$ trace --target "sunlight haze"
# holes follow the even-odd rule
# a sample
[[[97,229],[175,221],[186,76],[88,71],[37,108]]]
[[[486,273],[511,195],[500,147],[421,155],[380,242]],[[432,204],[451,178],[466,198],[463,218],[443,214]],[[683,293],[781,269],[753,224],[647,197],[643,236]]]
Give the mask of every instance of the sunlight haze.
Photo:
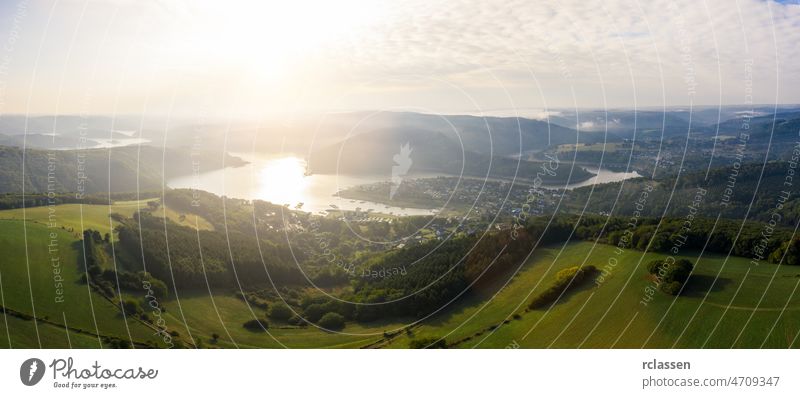
[[[594,1],[547,1],[530,8],[528,1],[345,1],[303,0],[287,2],[161,0],[157,2],[68,0],[62,1],[4,2],[0,7],[0,34],[4,36],[1,113],[216,115],[223,117],[272,118],[294,113],[378,109],[412,109],[438,113],[500,114],[536,117],[549,108],[644,106],[759,103],[799,103],[800,80],[800,6],[793,3],[756,0],[706,2],[704,7],[691,7],[692,1],[625,2],[612,4]]]

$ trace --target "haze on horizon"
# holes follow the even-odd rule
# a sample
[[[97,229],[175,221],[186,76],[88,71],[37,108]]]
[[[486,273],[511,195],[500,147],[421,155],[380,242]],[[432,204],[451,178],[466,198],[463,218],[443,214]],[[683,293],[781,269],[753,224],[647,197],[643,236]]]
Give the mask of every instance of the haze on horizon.
[[[184,116],[273,118],[288,114],[323,111],[406,110],[428,113],[513,114],[536,117],[545,109],[746,104],[800,103],[800,5],[795,1],[748,0],[704,2],[701,8],[691,1],[549,1],[534,5],[527,1],[479,1],[301,0],[277,2],[163,0],[158,2],[60,0],[32,1],[21,0],[0,3],[0,114],[167,114]]]

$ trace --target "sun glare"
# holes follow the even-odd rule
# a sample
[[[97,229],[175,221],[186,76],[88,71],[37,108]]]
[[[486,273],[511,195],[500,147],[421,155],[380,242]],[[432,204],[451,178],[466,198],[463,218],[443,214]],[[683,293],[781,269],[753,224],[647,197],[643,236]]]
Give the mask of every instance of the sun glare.
[[[307,54],[318,54],[328,46],[337,45],[356,37],[364,27],[380,22],[384,8],[380,1],[349,0],[339,1],[313,0],[246,2],[238,1],[221,3],[217,2],[189,3],[182,22],[173,29],[189,52],[198,52],[213,63],[236,67],[240,72],[242,67],[255,78],[263,81],[272,82],[282,79],[304,63]]]
[[[299,202],[304,202],[304,196],[308,183],[304,177],[305,171],[305,164],[303,160],[295,157],[284,157],[267,162],[259,172],[258,177],[261,183],[257,184],[263,188],[258,197],[276,204],[288,204],[292,207],[296,206]]]

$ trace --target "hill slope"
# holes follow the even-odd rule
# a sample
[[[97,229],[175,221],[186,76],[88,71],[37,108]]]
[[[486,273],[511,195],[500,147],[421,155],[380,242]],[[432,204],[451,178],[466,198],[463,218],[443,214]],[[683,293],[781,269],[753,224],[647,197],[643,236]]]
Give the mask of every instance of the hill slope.
[[[206,152],[193,157],[189,150],[164,149],[147,146],[131,146],[105,149],[50,151],[28,149],[23,153],[23,149],[16,147],[0,146],[0,193],[20,193],[24,189],[26,193],[61,192],[81,192],[85,193],[108,192],[130,192],[162,189],[165,179],[174,176],[191,174],[195,165],[200,165],[203,171],[214,170],[224,165],[233,166],[245,164],[242,160],[228,155]]]
[[[387,347],[406,348],[411,339],[442,338],[459,347],[502,348],[508,346],[535,348],[641,348],[668,348],[674,346],[680,348],[757,348],[761,347],[782,348],[800,346],[800,339],[792,341],[800,331],[800,297],[791,293],[800,281],[797,266],[771,266],[751,270],[747,259],[704,254],[697,264],[686,295],[676,298],[657,291],[645,306],[640,303],[646,296],[645,289],[650,283],[644,264],[663,255],[631,251],[616,256],[613,246],[579,242],[562,246],[553,246],[539,250],[506,287],[493,297],[495,290],[489,290],[484,296],[450,309],[447,314],[436,317],[415,330],[413,336],[399,335]],[[603,268],[610,258],[618,259],[618,265],[598,286],[593,279],[589,285],[568,294],[552,307],[526,312],[525,308],[532,297],[546,289],[556,273],[565,268],[582,264],[591,264]],[[686,253],[681,258],[697,261],[696,254]]]
[[[469,145],[450,138],[444,133],[428,130],[410,130],[399,128],[393,128],[355,135],[344,141],[321,149],[310,155],[308,168],[311,172],[328,174],[337,173],[381,176],[388,180],[392,177],[393,167],[400,161],[397,157],[405,146],[411,149],[408,157],[409,173],[439,173],[480,177],[515,177],[525,179],[533,179],[537,173],[542,171],[542,163],[527,161],[499,155],[493,152],[491,145],[487,144],[480,152],[468,149]],[[544,181],[552,183],[564,183],[569,176],[569,169],[565,167],[556,170],[555,175],[540,173]],[[571,175],[571,182],[578,182],[591,178],[591,174],[577,167]]]

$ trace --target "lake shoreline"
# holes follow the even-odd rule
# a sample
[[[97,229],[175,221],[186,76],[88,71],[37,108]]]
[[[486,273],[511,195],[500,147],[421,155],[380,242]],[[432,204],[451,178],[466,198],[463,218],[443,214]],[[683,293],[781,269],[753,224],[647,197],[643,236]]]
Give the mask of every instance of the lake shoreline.
[[[234,156],[242,161],[225,168],[186,176],[171,178],[166,183],[171,188],[184,188],[207,191],[218,195],[248,200],[262,200],[300,211],[315,214],[326,214],[332,211],[378,212],[402,216],[427,215],[436,214],[444,203],[431,202],[426,198],[407,200],[396,197],[391,198],[387,191],[385,195],[369,194],[354,194],[361,187],[373,184],[388,184],[391,179],[388,175],[365,175],[308,174],[305,160],[296,156],[261,156],[250,154],[232,153],[228,156]],[[627,173],[587,167],[575,164],[580,172],[572,172],[573,181],[558,183],[559,179],[542,181],[541,188],[555,191],[576,188],[597,183],[611,182],[640,176],[637,172]],[[521,177],[500,177],[460,176],[434,172],[416,171],[402,177],[407,181],[440,177],[461,179],[472,183],[509,184],[522,187],[531,187],[535,184],[534,180]],[[456,203],[449,203],[449,206],[462,207]]]

